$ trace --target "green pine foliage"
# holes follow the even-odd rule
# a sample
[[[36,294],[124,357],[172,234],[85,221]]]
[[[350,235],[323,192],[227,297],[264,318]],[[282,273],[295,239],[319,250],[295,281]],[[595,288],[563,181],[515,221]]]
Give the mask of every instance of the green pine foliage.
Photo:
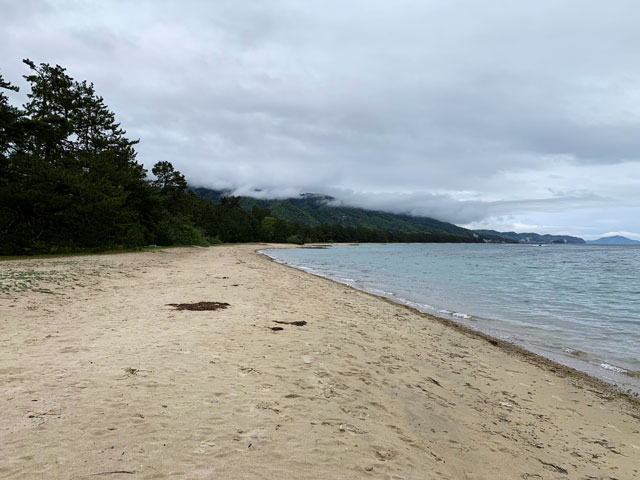
[[[147,245],[208,245],[229,242],[286,242],[300,244],[308,242],[462,242],[474,241],[460,231],[431,228],[399,227],[398,219],[387,217],[381,225],[379,218],[355,209],[332,210],[311,198],[303,198],[299,204],[282,201],[256,201],[209,191],[209,198],[203,198],[187,188],[186,178],[167,161],[156,162],[150,179],[148,173],[136,159],[135,140],[129,139],[92,84],[73,80],[62,67],[24,60],[31,72],[24,77],[28,87],[27,102],[20,109],[10,104],[6,92],[19,90],[0,76],[0,255],[40,254],[137,248]]]
[[[152,223],[142,205],[151,202],[151,189],[145,181],[146,171],[135,160],[134,141],[129,140],[91,84],[77,82],[67,75],[64,68],[25,61],[32,72],[24,77],[29,85],[28,101],[21,110],[9,107],[5,97],[2,101],[2,131],[9,133],[0,150],[3,166],[0,187],[0,203],[3,213],[0,225],[0,252],[6,254],[112,248],[118,246],[136,246],[144,243],[148,234],[142,226]]]

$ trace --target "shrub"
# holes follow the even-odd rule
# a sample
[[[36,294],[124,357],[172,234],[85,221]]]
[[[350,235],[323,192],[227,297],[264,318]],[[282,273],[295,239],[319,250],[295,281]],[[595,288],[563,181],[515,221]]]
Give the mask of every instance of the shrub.
[[[297,235],[292,235],[287,238],[286,241],[288,243],[300,244],[301,245],[305,243],[305,239],[301,236],[296,234]]]

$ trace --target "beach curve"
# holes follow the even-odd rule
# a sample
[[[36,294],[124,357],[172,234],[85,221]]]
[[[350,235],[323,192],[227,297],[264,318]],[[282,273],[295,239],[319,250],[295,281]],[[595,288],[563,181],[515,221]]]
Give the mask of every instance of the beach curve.
[[[538,360],[477,334],[363,292],[273,262],[254,251],[274,246],[239,245],[207,248],[184,248],[145,253],[2,262],[0,269],[25,289],[9,288],[0,295],[3,334],[0,361],[1,404],[0,475],[4,478],[82,478],[105,474],[127,478],[603,478],[638,478],[640,410],[634,401],[589,378]],[[176,311],[169,303],[225,302],[229,307],[218,311]],[[32,283],[17,281],[28,272]]]

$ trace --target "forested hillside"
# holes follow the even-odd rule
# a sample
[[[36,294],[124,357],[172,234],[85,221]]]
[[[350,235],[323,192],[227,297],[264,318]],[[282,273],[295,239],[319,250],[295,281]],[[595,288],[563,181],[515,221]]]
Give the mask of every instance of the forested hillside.
[[[329,196],[314,194],[304,194],[299,197],[280,200],[268,200],[249,197],[239,197],[239,203],[244,209],[249,210],[254,206],[269,209],[274,216],[284,220],[298,222],[305,225],[314,226],[325,224],[337,224],[350,227],[397,232],[454,234],[472,238],[484,238],[485,236],[470,230],[462,228],[450,223],[440,221],[427,217],[418,217],[352,207],[337,206],[333,205],[335,199]],[[224,191],[201,188],[192,188],[193,192],[215,204],[219,203],[221,198],[225,195]]]
[[[543,235],[535,233],[498,232],[494,230],[476,230],[477,233],[484,236],[490,236],[502,238],[511,241],[521,243],[533,243],[556,244],[584,244],[585,242],[582,238],[565,235],[553,235],[547,234]]]

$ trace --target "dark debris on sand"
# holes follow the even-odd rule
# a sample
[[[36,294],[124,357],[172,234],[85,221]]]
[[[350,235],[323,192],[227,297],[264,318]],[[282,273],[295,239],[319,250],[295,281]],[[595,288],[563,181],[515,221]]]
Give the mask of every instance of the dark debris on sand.
[[[205,311],[213,311],[221,309],[225,309],[231,305],[224,302],[198,302],[196,303],[184,303],[176,304],[178,303],[167,304],[170,306],[175,307],[176,310]]]
[[[289,325],[300,326],[304,326],[308,323],[305,321],[280,321],[276,320],[273,322],[280,324]]]

